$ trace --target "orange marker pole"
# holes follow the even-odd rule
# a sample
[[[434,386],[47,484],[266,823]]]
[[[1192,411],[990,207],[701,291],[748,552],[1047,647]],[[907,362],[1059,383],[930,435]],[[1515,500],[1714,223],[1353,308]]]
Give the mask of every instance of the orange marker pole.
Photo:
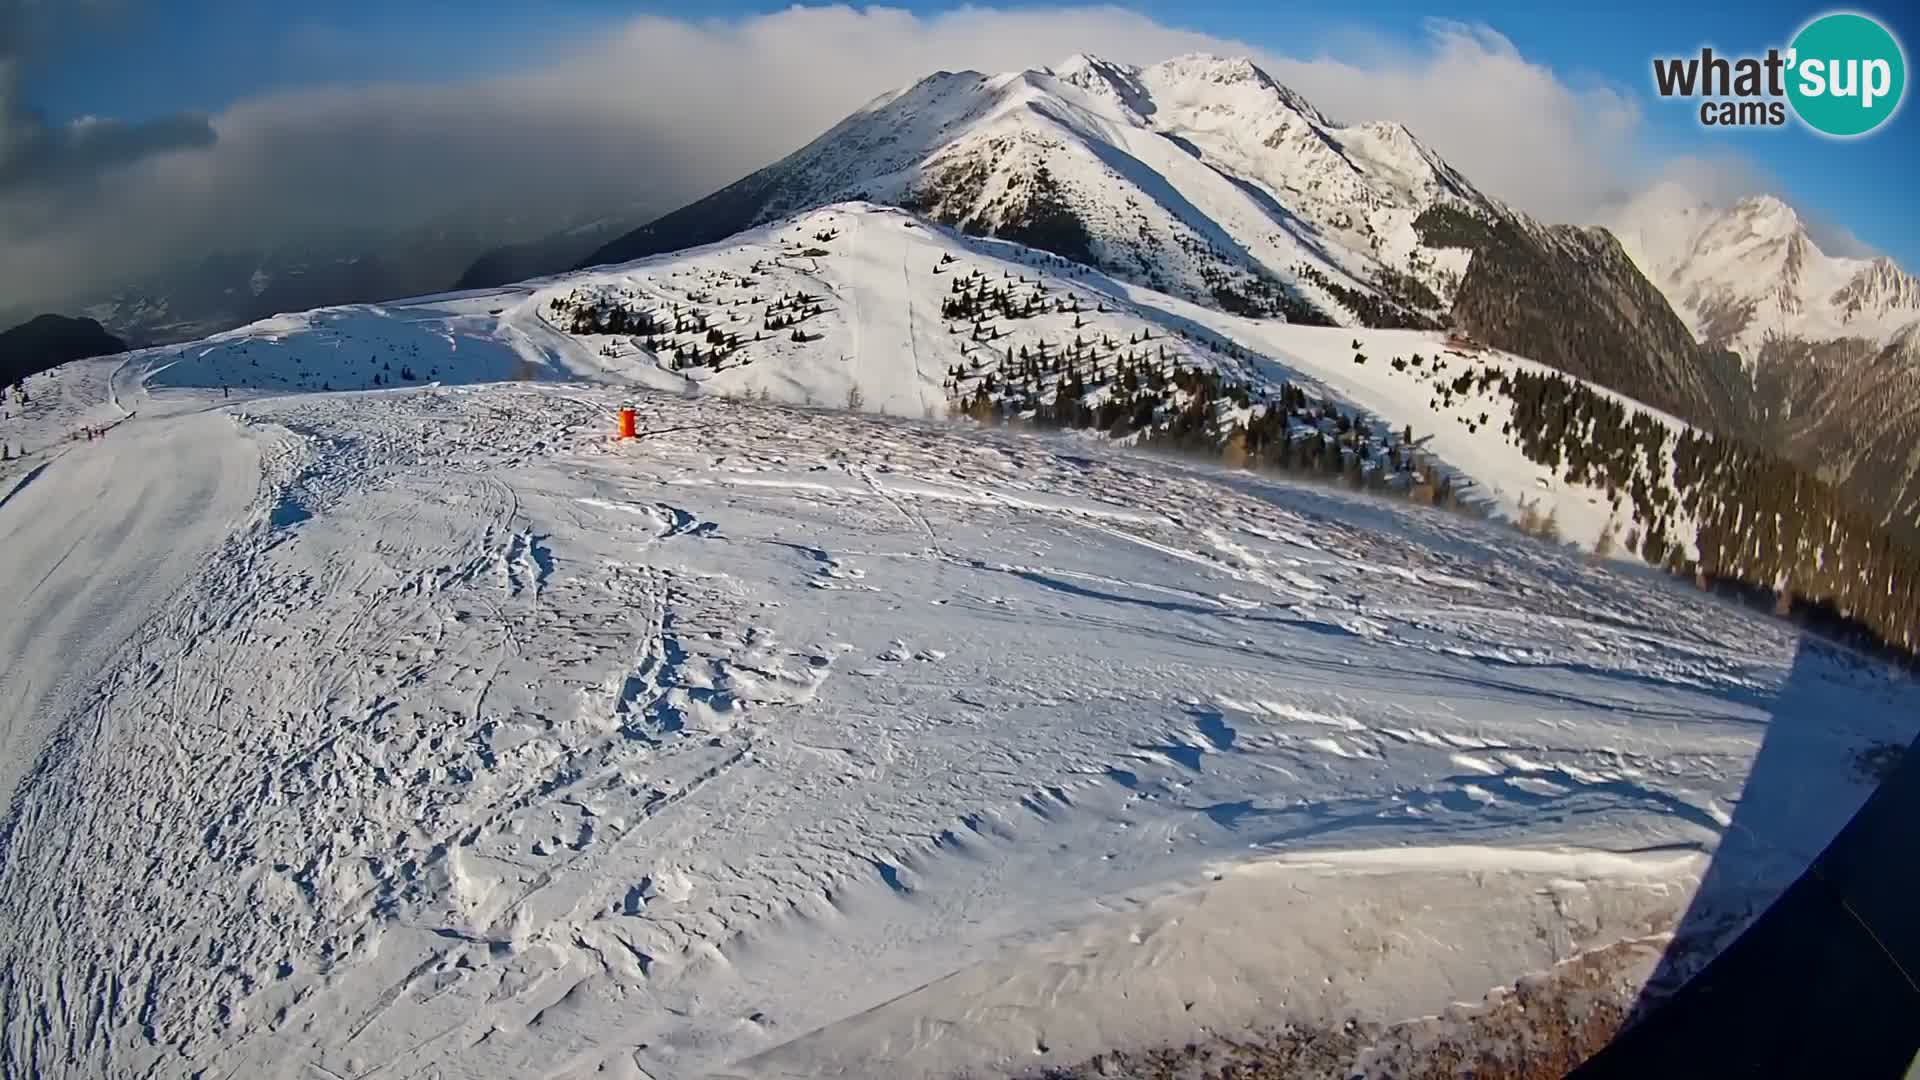
[[[618,413],[618,439],[636,439],[636,414],[633,408],[621,408]]]

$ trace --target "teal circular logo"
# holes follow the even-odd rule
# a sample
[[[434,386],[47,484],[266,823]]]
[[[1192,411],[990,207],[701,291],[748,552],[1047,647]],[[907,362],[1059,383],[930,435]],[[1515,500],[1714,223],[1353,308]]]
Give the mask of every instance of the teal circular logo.
[[[1790,44],[1788,97],[1799,118],[1814,130],[1831,136],[1850,137],[1866,134],[1887,121],[1898,108],[1904,92],[1906,59],[1898,42],[1888,30],[1873,18],[1853,13],[1837,13],[1819,17],[1802,28]]]

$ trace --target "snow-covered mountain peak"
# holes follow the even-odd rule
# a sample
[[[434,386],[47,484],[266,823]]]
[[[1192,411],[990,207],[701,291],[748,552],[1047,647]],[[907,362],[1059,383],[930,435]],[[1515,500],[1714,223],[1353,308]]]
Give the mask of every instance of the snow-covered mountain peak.
[[[1202,52],[1195,52],[1172,58],[1154,65],[1149,69],[1168,79],[1181,78],[1223,85],[1251,84],[1268,89],[1280,89],[1278,82],[1247,57],[1231,57]]]
[[[1773,194],[1761,194],[1744,198],[1736,202],[1731,211],[1757,232],[1780,235],[1803,228],[1799,214],[1790,206]]]
[[[1799,248],[1809,242],[1804,225],[1793,209],[1772,196],[1761,196],[1741,200],[1711,221],[1696,247],[1710,249],[1743,246],[1749,250],[1784,255],[1792,248]]]
[[[1703,203],[1677,185],[1664,184],[1635,199],[1611,224],[1632,258],[1707,343],[1735,350],[1752,363],[1767,340],[1796,339],[1812,343],[1859,337],[1883,346],[1920,317],[1920,284],[1888,259],[1862,259],[1831,255],[1822,250],[1795,208],[1771,194],[1749,196],[1722,208]]]
[[[1105,60],[1082,52],[1046,70],[1050,75],[1060,82],[1078,89],[1089,95],[1115,104],[1134,116],[1143,120],[1154,112],[1155,105],[1140,81],[1140,68]]]
[[[1045,70],[1047,74],[1096,97],[1117,103],[1141,118],[1153,117],[1163,106],[1210,114],[1238,122],[1275,122],[1274,113],[1291,114],[1316,127],[1336,126],[1306,98],[1282,84],[1248,58],[1199,53],[1188,54],[1145,67],[1123,64],[1081,52]]]
[[[1349,157],[1377,179],[1385,180],[1412,202],[1424,205],[1446,196],[1486,206],[1493,201],[1473,187],[1469,181],[1400,122],[1379,121],[1348,128],[1345,144]]]
[[[1277,109],[1297,115],[1317,127],[1333,127],[1333,123],[1303,96],[1283,85],[1248,58],[1199,53],[1183,55],[1139,70],[1139,77],[1163,103],[1175,102],[1255,121]]]
[[[1486,217],[1512,213],[1484,196],[1399,123],[1340,126],[1248,59],[1195,53],[1141,68],[1081,52],[1050,67],[994,74],[943,72],[878,99],[784,161],[635,233],[634,243],[609,245],[590,262],[615,262],[704,242],[808,208],[856,198],[908,207],[948,225],[1028,243],[1156,288],[1236,310],[1301,321],[1343,324],[1429,326],[1445,312],[1472,256],[1465,248],[1428,248],[1413,221],[1438,202]]]
[[[1865,262],[1854,275],[1831,299],[1849,314],[1910,312],[1915,315],[1914,323],[1908,326],[1909,331],[1920,325],[1920,280],[1905,272],[1887,256],[1878,256]]]
[[[1081,51],[1042,70],[1063,81],[1085,88],[1102,81],[1129,78],[1138,74],[1138,67],[1109,60]]]

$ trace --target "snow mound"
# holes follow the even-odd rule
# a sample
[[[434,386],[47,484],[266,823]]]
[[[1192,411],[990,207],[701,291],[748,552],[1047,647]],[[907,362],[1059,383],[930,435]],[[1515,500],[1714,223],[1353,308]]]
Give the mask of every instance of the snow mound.
[[[480,293],[374,305],[355,305],[273,317],[204,340],[134,353],[148,391],[188,388],[267,393],[327,392],[444,383],[523,381],[562,375],[535,347],[501,333],[499,293]]]

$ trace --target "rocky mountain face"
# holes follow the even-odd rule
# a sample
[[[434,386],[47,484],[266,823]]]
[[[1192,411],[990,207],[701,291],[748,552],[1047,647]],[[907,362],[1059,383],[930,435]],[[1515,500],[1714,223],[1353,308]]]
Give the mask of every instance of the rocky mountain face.
[[[1614,224],[1629,255],[1670,300],[1706,349],[1732,349],[1742,360],[1738,407],[1728,426],[1762,445],[1778,449],[1849,493],[1889,527],[1920,538],[1920,399],[1920,282],[1886,258],[1848,258],[1824,253],[1794,209],[1770,195],[1745,199],[1723,209],[1702,204],[1677,187],[1663,185],[1629,204]]]
[[[1604,229],[1563,226],[1540,228],[1518,218],[1481,219],[1436,208],[1416,222],[1428,244],[1457,244],[1474,254],[1450,311],[1454,326],[1476,338],[1616,390],[1701,427],[1725,432],[1739,426],[1747,410],[1748,392],[1737,355],[1699,343],[1656,288],[1641,274],[1615,237]]]
[[[1632,202],[1610,224],[1635,262],[1666,295],[1705,343],[1734,350],[1753,365],[1769,340],[1830,341],[1849,337],[1885,345],[1920,321],[1920,282],[1886,258],[1848,258],[1822,252],[1797,212],[1774,196],[1749,197],[1723,209],[1699,203],[1680,187],[1661,184]]]
[[[74,360],[126,351],[126,343],[106,332],[97,321],[85,318],[71,318],[53,314],[45,314],[0,333],[0,386],[9,386],[35,374]]]

